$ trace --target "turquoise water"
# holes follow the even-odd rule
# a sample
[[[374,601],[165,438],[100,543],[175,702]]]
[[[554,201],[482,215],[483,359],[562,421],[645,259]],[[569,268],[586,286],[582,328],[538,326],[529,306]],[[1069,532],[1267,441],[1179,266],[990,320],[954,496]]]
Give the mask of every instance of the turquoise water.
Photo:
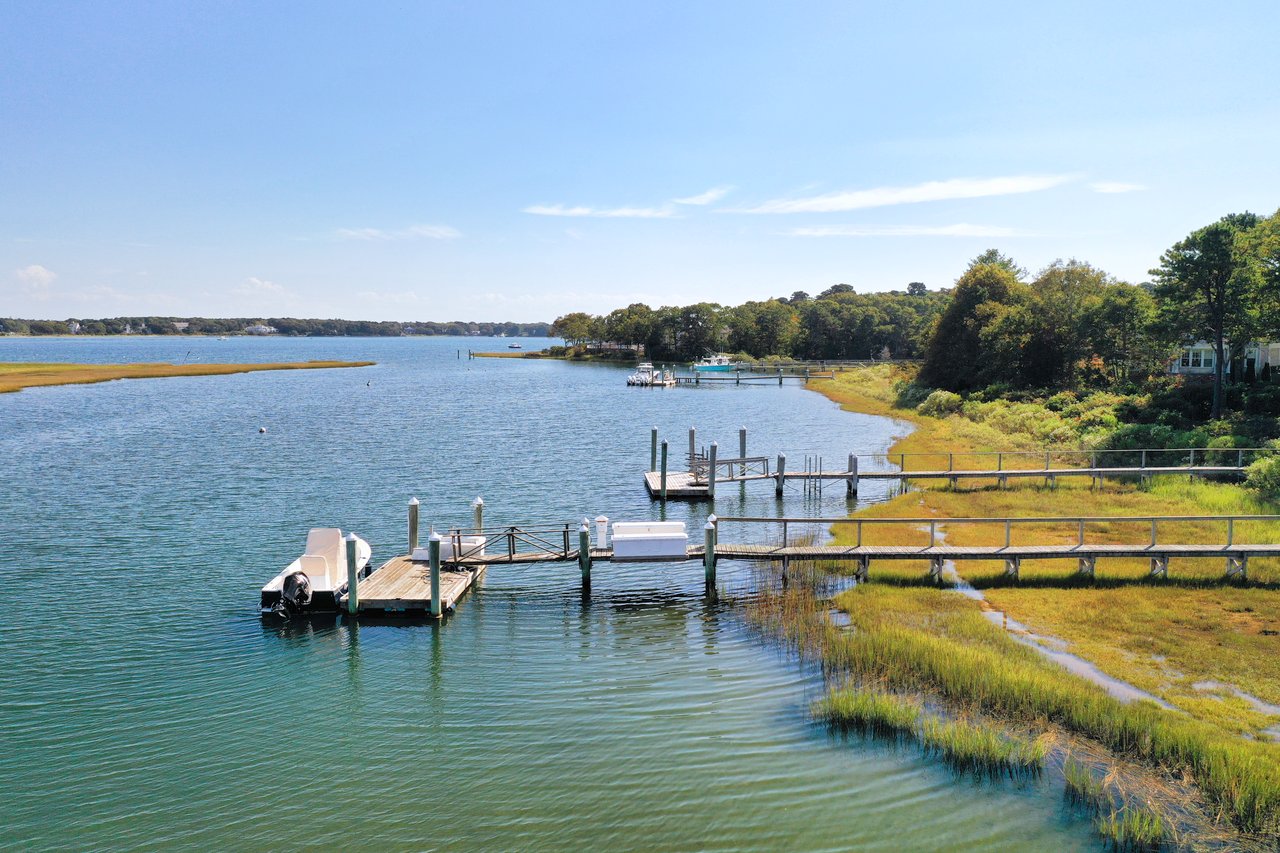
[[[736,452],[738,426],[749,426],[752,454],[822,455],[835,466],[851,451],[882,452],[900,427],[885,419],[849,414],[800,387],[626,388],[624,369],[537,361],[465,359],[465,349],[500,349],[505,341],[474,339],[0,339],[0,361],[269,361],[329,358],[377,360],[375,368],[115,382],[0,394],[0,453],[6,473],[0,507],[5,613],[0,625],[1,845],[18,849],[157,848],[590,849],[735,850],[1092,849],[1089,824],[1063,808],[1056,785],[962,780],[914,750],[835,738],[806,714],[821,679],[747,631],[733,608],[704,599],[700,565],[596,565],[589,599],[581,597],[575,565],[493,569],[445,624],[265,623],[257,614],[259,587],[300,552],[310,526],[350,527],[372,542],[375,564],[403,550],[405,502],[417,495],[426,525],[468,524],[472,497],[484,495],[487,523],[568,522],[602,513],[617,521],[669,517],[701,529],[707,506],[650,503],[640,481],[654,424],[682,455],[689,425]],[[723,489],[715,510],[722,514],[834,514],[848,511],[841,486],[814,498],[792,489],[780,504],[768,484]],[[725,562],[720,585],[741,590],[751,583],[747,569]]]

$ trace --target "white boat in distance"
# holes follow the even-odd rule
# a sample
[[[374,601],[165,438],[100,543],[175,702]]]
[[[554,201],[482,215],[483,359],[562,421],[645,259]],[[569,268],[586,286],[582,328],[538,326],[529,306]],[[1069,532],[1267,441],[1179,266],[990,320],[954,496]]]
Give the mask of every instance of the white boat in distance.
[[[701,360],[690,365],[694,371],[701,372],[726,372],[733,371],[737,366],[727,354],[720,353],[706,356]]]
[[[637,367],[637,371],[627,378],[627,386],[652,387],[668,387],[676,385],[676,379],[673,371],[658,369],[650,362],[642,362]]]
[[[522,350],[522,345],[518,343],[512,343],[507,345],[509,349],[518,350]]]
[[[340,594],[346,591],[348,583],[347,548],[341,530],[337,528],[314,528],[309,531],[304,554],[290,564],[261,589],[261,613],[291,616],[306,613],[337,612]],[[368,565],[371,555],[370,544],[356,536],[356,573],[362,572]]]

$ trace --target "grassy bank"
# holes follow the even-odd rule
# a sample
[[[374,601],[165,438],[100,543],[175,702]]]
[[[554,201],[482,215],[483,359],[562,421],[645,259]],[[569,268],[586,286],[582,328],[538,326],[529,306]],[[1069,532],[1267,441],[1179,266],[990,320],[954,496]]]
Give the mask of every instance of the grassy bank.
[[[554,346],[544,350],[524,351],[472,352],[471,356],[479,358],[514,358],[537,359],[553,359],[582,362],[598,362],[629,365],[638,363],[638,354],[630,350],[585,351],[580,348]]]
[[[179,365],[162,363],[110,364],[24,363],[0,363],[0,393],[13,392],[30,387],[96,383],[120,379],[156,378],[180,376],[222,375],[267,370],[338,368],[370,366],[375,362],[310,361],[293,363],[226,364],[187,364]]]
[[[777,612],[762,618],[836,671],[898,690],[918,691],[1022,726],[1053,725],[1086,736],[1119,754],[1175,774],[1187,774],[1224,818],[1247,832],[1280,838],[1280,746],[1254,739],[1279,720],[1236,692],[1280,705],[1280,568],[1262,561],[1251,562],[1248,585],[1224,584],[1221,561],[1174,561],[1169,583],[1147,583],[1142,561],[1098,562],[1096,581],[1089,585],[1071,577],[1074,567],[1062,562],[1024,562],[1019,586],[1005,584],[999,564],[963,563],[965,578],[984,590],[990,604],[1039,633],[1054,636],[1108,674],[1155,694],[1179,709],[1167,712],[1149,703],[1125,704],[1027,648],[982,614],[982,604],[949,591],[921,585],[925,566],[890,562],[871,566],[871,583],[837,596],[835,606],[849,614],[852,632]],[[1014,483],[1007,491],[985,486],[954,492],[941,487],[911,492],[868,510],[867,515],[937,518],[964,516],[1240,514],[1278,511],[1238,486],[1169,479],[1145,487],[1110,483],[1100,492],[1064,480],[1056,490]],[[910,421],[916,428],[897,443],[892,452],[963,452],[1045,447],[1047,439],[1032,429],[1010,429],[947,412],[936,418],[900,406],[903,371],[879,366],[810,384],[848,408]],[[1004,530],[984,526],[947,528],[940,525],[951,544],[994,544]],[[867,529],[868,543],[918,544],[923,533],[904,527]],[[1208,541],[1221,536],[1222,530],[1170,525],[1167,540]],[[1125,530],[1091,530],[1090,541],[1121,541]],[[1042,542],[1067,531],[1020,530]],[[1078,436],[1063,436],[1058,446],[1077,445]]]

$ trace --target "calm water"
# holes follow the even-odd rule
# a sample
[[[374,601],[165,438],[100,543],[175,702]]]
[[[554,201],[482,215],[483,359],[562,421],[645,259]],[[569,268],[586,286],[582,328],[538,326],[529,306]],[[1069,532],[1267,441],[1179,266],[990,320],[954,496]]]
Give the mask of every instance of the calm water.
[[[257,614],[258,588],[300,551],[310,526],[350,527],[371,541],[376,564],[403,549],[405,503],[414,494],[437,527],[469,522],[471,498],[485,496],[488,523],[663,518],[640,484],[652,424],[683,454],[688,425],[736,452],[738,426],[750,427],[750,452],[843,460],[849,451],[883,451],[898,427],[884,419],[843,413],[819,395],[792,386],[627,389],[619,368],[508,360],[465,360],[465,348],[498,349],[506,342],[471,339],[64,339],[0,339],[0,361],[241,361],[340,358],[377,360],[376,368],[118,382],[0,394],[0,454],[6,471],[0,513],[6,610],[0,624],[1,844],[19,848],[154,848],[603,849],[723,850],[1088,849],[1095,845],[1087,823],[1064,812],[1056,786],[963,781],[915,751],[834,738],[806,715],[821,682],[745,629],[732,608],[706,603],[699,565],[597,565],[589,601],[580,596],[576,566],[495,568],[445,624],[266,624]],[[795,489],[779,504],[766,484],[723,489],[719,514],[836,513],[848,511],[841,487],[814,499]],[[699,531],[708,508],[672,503],[665,513]],[[721,585],[741,588],[750,581],[744,568],[721,564]]]

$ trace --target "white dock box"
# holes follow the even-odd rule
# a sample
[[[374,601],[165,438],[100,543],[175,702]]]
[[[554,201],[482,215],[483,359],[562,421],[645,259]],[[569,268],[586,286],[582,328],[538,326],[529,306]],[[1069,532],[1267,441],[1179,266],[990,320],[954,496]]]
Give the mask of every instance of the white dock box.
[[[614,522],[613,526],[613,559],[617,561],[634,560],[682,560],[687,558],[687,536],[684,522]]]
[[[459,542],[459,550],[465,559],[485,555],[485,537],[481,535],[464,535],[456,538]],[[455,537],[447,535],[442,535],[440,545],[440,558],[442,563],[454,560],[454,547]],[[422,546],[415,549],[411,556],[411,560],[417,562],[429,562],[429,551],[427,546]]]

